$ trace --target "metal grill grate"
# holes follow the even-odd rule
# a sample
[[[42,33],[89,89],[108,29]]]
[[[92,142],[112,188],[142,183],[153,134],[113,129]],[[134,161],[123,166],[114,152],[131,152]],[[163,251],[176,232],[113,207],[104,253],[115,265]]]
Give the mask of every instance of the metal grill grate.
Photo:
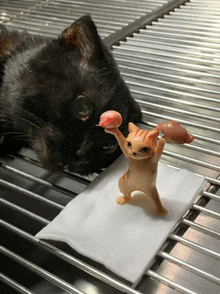
[[[219,228],[220,212],[220,194],[218,190],[220,183],[220,126],[219,122],[220,102],[219,98],[220,88],[220,57],[219,53],[220,9],[220,1],[193,0],[143,28],[143,24],[147,24],[165,11],[171,9],[171,4],[177,6],[181,1],[86,1],[82,2],[70,1],[18,1],[4,1],[0,3],[1,19],[10,27],[23,29],[27,28],[32,33],[53,37],[74,19],[87,12],[91,13],[102,35],[109,47],[138,29],[137,25],[142,28],[117,46],[113,46],[113,53],[123,76],[129,86],[134,97],[140,103],[147,126],[152,127],[164,120],[176,119],[186,126],[195,137],[195,143],[181,148],[168,144],[163,154],[162,161],[180,168],[186,168],[206,176],[208,184],[179,224],[159,251],[152,264],[138,285],[131,285],[117,277],[100,265],[80,255],[65,245],[54,242],[50,243],[36,240],[33,235],[50,222],[68,202],[85,188],[96,175],[88,179],[64,172],[60,174],[52,174],[40,167],[34,153],[27,149],[16,157],[11,164],[1,163],[1,223],[4,237],[1,251],[3,256],[3,274],[1,278],[4,282],[3,293],[154,293],[218,294],[220,290],[220,232]]]
[[[48,0],[40,1],[17,1],[9,5],[8,1],[4,1],[0,6],[3,11],[3,21],[7,22],[7,26],[18,29],[27,29],[30,33],[49,37],[57,37],[61,32],[65,26],[69,26],[74,20],[89,12],[96,24],[101,37],[107,37],[143,16],[150,13],[155,10],[170,2],[174,2],[171,0],[158,0],[154,1],[150,0],[126,1],[118,1],[114,0],[110,1],[102,0],[97,1],[89,0],[85,1],[59,0],[52,1]]]

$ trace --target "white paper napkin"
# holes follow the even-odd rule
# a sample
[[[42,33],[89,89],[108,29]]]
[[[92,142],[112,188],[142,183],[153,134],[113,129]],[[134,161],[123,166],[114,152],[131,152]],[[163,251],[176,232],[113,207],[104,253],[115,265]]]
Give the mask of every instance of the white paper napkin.
[[[152,207],[152,203],[139,195],[134,195],[130,204],[122,206],[116,204],[116,199],[120,194],[118,186],[118,181],[120,177],[127,169],[127,162],[123,155],[90,184],[85,190],[69,203],[57,217],[48,225],[35,236],[40,239],[48,239],[66,242],[74,249],[80,253],[101,263],[117,274],[135,284],[145,271],[157,252],[179,220],[187,210],[204,185],[205,181],[204,177],[195,174],[184,169],[178,170],[161,163],[159,163],[157,181],[157,185],[161,200],[166,209],[168,209],[168,214],[162,218],[157,217],[150,211]]]

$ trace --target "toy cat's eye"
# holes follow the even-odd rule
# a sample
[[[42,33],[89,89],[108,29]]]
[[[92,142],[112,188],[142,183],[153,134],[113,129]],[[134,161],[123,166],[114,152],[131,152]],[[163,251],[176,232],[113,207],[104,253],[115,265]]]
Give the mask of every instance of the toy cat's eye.
[[[151,149],[147,147],[143,147],[145,148],[142,148],[141,152],[144,153],[146,153],[150,151]]]
[[[111,143],[102,147],[104,151],[106,154],[110,154],[114,152],[114,150],[115,152],[118,146],[118,144],[116,141],[115,143]]]
[[[131,142],[127,141],[127,144],[128,148],[132,149],[132,145]]]
[[[86,96],[85,95],[81,95],[77,97],[78,98],[74,101],[73,108],[73,113],[75,117],[80,119],[82,120],[86,120],[90,117],[93,112],[94,108],[92,103],[90,99]]]

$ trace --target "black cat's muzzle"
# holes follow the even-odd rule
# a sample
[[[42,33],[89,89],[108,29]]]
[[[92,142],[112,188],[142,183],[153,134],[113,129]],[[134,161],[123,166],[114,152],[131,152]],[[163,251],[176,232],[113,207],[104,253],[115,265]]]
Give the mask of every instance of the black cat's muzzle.
[[[81,175],[88,175],[94,173],[101,172],[99,171],[107,167],[117,159],[117,158],[121,153],[121,151],[117,143],[110,143],[107,145],[105,145],[100,148],[99,147],[99,151],[95,151],[94,149],[89,149],[88,151],[84,150],[79,150],[77,151],[78,159],[73,161],[68,166],[68,170],[71,172],[77,173]]]

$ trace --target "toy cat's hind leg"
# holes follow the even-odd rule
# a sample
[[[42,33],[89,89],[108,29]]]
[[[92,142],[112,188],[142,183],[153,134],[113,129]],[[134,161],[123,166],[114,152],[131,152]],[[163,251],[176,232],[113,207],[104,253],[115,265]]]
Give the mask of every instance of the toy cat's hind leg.
[[[131,200],[131,194],[133,191],[134,190],[129,187],[127,179],[129,171],[127,171],[119,180],[119,186],[120,192],[125,196],[121,196],[116,199],[117,204],[122,205],[126,204],[127,203]]]
[[[159,216],[163,216],[167,214],[167,211],[163,206],[160,200],[158,192],[156,188],[157,187],[153,188],[150,195],[156,207],[156,214]]]
[[[131,198],[131,193],[129,194],[127,194],[123,196],[118,197],[116,200],[117,204],[122,205],[123,205],[129,202]]]

